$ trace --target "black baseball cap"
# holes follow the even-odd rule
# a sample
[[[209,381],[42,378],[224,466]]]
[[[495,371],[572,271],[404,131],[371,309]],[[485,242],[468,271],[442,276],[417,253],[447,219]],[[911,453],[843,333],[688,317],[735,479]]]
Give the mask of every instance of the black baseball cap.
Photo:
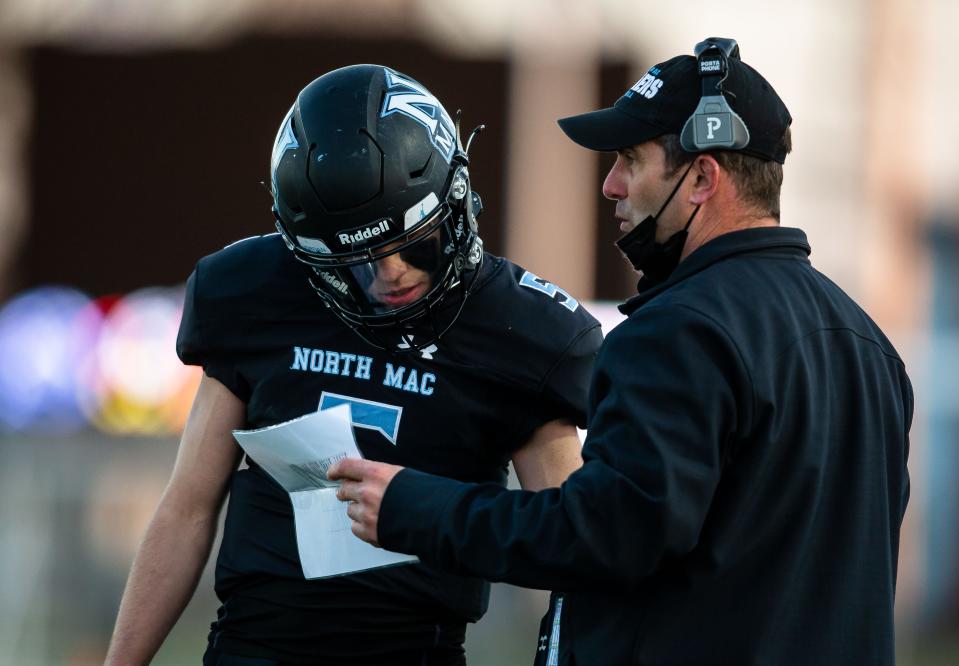
[[[557,122],[571,140],[589,149],[599,151],[614,151],[645,142],[665,134],[680,134],[686,122],[694,113],[701,97],[702,86],[696,56],[680,55],[654,66],[611,107],[561,119]],[[792,120],[787,108],[770,84],[756,70],[740,60],[731,57],[728,61],[728,75],[722,85],[724,95],[729,105],[742,119],[749,131],[749,143],[738,152],[783,164],[786,154],[781,145],[783,136]]]

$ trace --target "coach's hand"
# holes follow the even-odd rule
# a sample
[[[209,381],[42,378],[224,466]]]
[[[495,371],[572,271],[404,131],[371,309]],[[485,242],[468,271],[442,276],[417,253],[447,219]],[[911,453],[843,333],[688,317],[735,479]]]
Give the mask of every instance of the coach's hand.
[[[335,495],[342,501],[350,501],[346,512],[352,521],[351,531],[361,539],[379,548],[377,528],[380,506],[387,487],[393,478],[404,467],[362,459],[347,458],[336,463],[329,469],[327,475],[330,480],[343,482]]]

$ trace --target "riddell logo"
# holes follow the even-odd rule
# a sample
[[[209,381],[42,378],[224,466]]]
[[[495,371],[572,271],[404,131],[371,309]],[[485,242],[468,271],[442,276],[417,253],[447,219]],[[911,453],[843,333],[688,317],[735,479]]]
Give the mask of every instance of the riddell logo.
[[[328,284],[336,290],[343,294],[348,294],[348,288],[345,283],[332,274],[326,271],[319,271],[321,278]]]
[[[390,229],[389,220],[385,219],[374,225],[359,229],[355,231],[351,230],[347,230],[338,232],[337,237],[339,241],[343,245],[347,245],[365,242],[389,231]]]

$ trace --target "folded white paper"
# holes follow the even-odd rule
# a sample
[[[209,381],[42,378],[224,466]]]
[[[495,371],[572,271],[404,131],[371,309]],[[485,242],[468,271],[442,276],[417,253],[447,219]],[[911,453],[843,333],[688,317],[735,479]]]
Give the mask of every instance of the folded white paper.
[[[418,561],[415,556],[399,554],[373,547],[353,535],[350,528],[351,522],[346,513],[347,503],[339,501],[335,495],[337,484],[326,479],[326,472],[333,463],[345,457],[362,457],[356,446],[351,422],[350,405],[344,404],[258,430],[236,430],[232,433],[247,454],[289,493],[293,509],[297,544],[304,576],[309,579],[337,576],[380,567]]]

